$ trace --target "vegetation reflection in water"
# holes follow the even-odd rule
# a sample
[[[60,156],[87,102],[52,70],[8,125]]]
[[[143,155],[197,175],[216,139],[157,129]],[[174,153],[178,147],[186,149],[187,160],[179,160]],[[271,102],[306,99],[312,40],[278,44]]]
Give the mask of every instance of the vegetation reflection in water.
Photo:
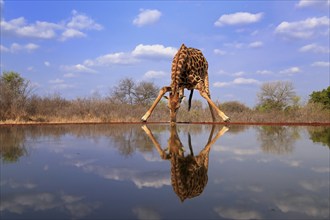
[[[135,125],[96,125],[26,126],[0,127],[1,183],[1,200],[0,209],[1,219],[42,219],[50,215],[55,219],[115,219],[119,218],[132,219],[170,219],[174,218],[205,219],[329,219],[329,167],[330,127],[248,126],[232,126],[228,128],[220,126],[196,125],[181,125],[173,126],[152,124],[147,126]]]

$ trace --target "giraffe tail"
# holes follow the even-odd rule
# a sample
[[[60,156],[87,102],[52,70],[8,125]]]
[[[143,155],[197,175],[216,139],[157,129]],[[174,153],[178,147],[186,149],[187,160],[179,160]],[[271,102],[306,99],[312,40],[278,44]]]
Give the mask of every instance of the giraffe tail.
[[[188,111],[190,111],[191,107],[191,102],[193,94],[194,89],[192,89],[189,96],[188,105]]]

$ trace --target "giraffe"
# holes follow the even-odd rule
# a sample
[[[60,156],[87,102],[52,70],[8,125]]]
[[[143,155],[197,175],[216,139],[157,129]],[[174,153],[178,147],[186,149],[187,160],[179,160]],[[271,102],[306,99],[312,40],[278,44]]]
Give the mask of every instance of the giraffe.
[[[150,129],[145,125],[143,125],[142,128],[153,143],[156,148],[162,159],[166,160],[170,160],[171,164],[171,181],[174,192],[176,193],[182,202],[186,199],[195,197],[200,195],[203,191],[208,182],[208,178],[207,171],[208,173],[209,152],[212,146],[220,136],[222,136],[229,129],[225,126],[221,129],[213,139],[212,138],[214,131],[215,127],[213,124],[208,141],[204,148],[200,152],[197,156],[194,156],[191,144],[191,138],[189,133],[188,136],[188,140],[189,144],[190,154],[184,157],[184,148],[181,142],[177,132],[176,125],[170,127],[170,136],[168,140],[168,149],[163,150],[158,142],[153,135]],[[165,152],[168,150],[168,153]]]
[[[168,107],[170,110],[170,122],[175,124],[176,120],[176,114],[184,97],[184,89],[191,90],[188,102],[188,110],[190,110],[191,105],[191,101],[193,94],[194,89],[199,90],[201,96],[207,100],[211,114],[213,122],[217,121],[214,114],[212,108],[216,110],[217,114],[223,119],[223,121],[227,122],[231,119],[223,113],[215,104],[211,99],[209,88],[208,69],[208,63],[200,50],[193,48],[187,48],[183,43],[180,48],[174,57],[172,62],[171,77],[171,85],[161,88],[157,97],[150,108],[144,115],[141,119],[145,123],[152,113],[154,109],[163,96],[168,99]],[[168,92],[170,92],[168,97],[163,95]]]

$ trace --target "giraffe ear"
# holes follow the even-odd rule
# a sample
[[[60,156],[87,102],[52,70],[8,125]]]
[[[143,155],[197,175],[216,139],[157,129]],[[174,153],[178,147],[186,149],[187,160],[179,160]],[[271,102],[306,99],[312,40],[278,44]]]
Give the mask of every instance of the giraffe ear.
[[[183,96],[179,99],[182,101],[187,97],[185,96]]]

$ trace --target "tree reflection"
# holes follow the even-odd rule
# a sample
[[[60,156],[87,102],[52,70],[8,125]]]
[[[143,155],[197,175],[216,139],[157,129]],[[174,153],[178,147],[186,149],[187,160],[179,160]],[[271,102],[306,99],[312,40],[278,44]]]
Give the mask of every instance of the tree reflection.
[[[151,131],[146,125],[143,125],[142,128],[153,143],[157,150],[161,158],[165,160],[170,160],[171,164],[171,181],[173,189],[178,196],[182,202],[186,199],[195,197],[200,195],[203,191],[207,183],[208,179],[207,171],[208,173],[209,152],[212,146],[220,136],[221,136],[229,129],[224,126],[216,135],[213,139],[212,139],[215,128],[214,124],[209,136],[208,141],[204,148],[200,152],[197,156],[194,155],[193,150],[191,143],[191,137],[189,132],[188,135],[188,142],[190,154],[186,156],[184,154],[185,150],[183,145],[178,134],[176,125],[171,126],[170,131],[170,136],[168,140],[168,144],[167,149],[163,150]]]
[[[292,152],[295,141],[300,138],[299,132],[297,127],[275,126],[260,126],[262,127],[257,127],[258,131],[258,138],[261,142],[261,147],[264,152],[276,154],[287,154]]]
[[[310,137],[310,138],[314,143],[316,142],[320,143],[325,146],[329,146],[327,147],[330,148],[330,127],[309,127],[308,130]]]
[[[18,128],[6,127],[2,127],[0,130],[0,156],[5,163],[11,163],[15,162],[21,157],[27,154],[27,151],[25,147],[25,140],[26,142],[25,134],[22,129]]]

